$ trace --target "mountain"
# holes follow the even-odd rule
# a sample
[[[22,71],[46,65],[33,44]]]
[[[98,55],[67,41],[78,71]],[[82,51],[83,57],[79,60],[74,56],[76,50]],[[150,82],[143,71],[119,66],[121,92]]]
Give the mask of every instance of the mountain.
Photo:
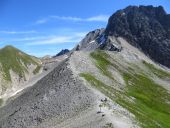
[[[129,41],[132,45],[140,49],[141,50],[148,56],[156,62],[168,67],[170,67],[170,24],[169,26],[170,18],[170,14],[167,14],[163,8],[164,7],[158,6],[160,7],[146,6],[130,6],[126,8],[118,11],[112,15],[109,19],[108,24],[105,30],[103,29],[99,31],[98,29],[89,33],[80,43],[80,49],[86,49],[84,50],[90,49],[90,50],[98,48],[107,50],[116,51],[121,51],[121,47],[118,42],[117,44],[116,44],[112,42],[116,42],[114,37],[122,37]],[[95,35],[95,37],[93,33],[97,33]]]
[[[57,57],[63,55],[64,55],[70,52],[68,49],[63,49],[54,57]]]
[[[131,42],[132,45],[142,50],[144,53],[157,62],[168,67],[170,67],[170,20],[170,14],[166,13],[162,6],[157,7],[149,6],[130,6],[126,8],[118,11],[110,17],[108,24],[105,31],[106,35],[113,36],[113,35],[118,36],[124,37],[126,39]]]
[[[54,64],[56,64],[54,69],[41,79],[34,85],[26,89],[14,96],[8,99],[6,105],[0,108],[0,128],[21,128],[25,127],[36,128],[115,128],[170,128],[170,70],[167,65],[163,66],[155,62],[162,63],[152,57],[150,52],[146,53],[147,49],[142,49],[142,45],[138,41],[139,35],[131,35],[136,40],[131,40],[131,38],[119,35],[119,31],[131,31],[123,25],[124,23],[121,19],[121,17],[128,14],[118,15],[120,11],[119,11],[112,15],[106,28],[107,29],[98,29],[88,33],[85,37],[71,52],[66,59]],[[135,19],[141,17],[136,14],[136,10],[140,10],[137,14],[139,13],[147,18],[143,20],[147,20],[152,27],[153,22],[149,21],[154,14],[162,14],[162,10],[161,7],[144,6],[137,7],[133,5],[122,10],[129,10],[125,13],[131,12]],[[159,52],[160,47],[157,47],[158,43],[153,43],[149,51],[153,51],[156,46]],[[142,31],[150,33],[148,26],[141,30],[137,26],[138,32]],[[139,23],[135,21],[130,23],[134,24]],[[113,19],[119,21],[111,22]],[[168,49],[168,46],[166,45],[164,49]],[[111,29],[114,25],[115,29]],[[168,28],[169,23],[166,23]],[[159,44],[162,44],[161,39]],[[147,10],[151,7],[150,11]],[[151,15],[147,13],[153,13]]]
[[[12,46],[7,46],[1,49],[0,50],[0,82],[1,80],[0,87],[0,95],[2,95],[6,93],[7,92],[13,91],[19,86],[20,86],[30,79],[32,77],[38,73],[39,73],[41,67],[41,63],[39,59],[32,56],[28,55],[23,52]]]

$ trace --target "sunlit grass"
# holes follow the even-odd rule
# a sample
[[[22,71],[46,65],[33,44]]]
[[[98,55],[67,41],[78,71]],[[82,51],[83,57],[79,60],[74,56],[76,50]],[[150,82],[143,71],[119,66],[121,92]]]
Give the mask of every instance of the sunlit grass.
[[[141,127],[146,128],[170,128],[170,104],[167,102],[170,102],[170,94],[161,86],[157,84],[145,75],[145,73],[143,72],[135,74],[126,71],[126,72],[122,69],[118,71],[122,74],[122,78],[123,77],[126,84],[126,86],[124,90],[124,92],[119,92],[113,89],[112,86],[108,85],[107,85],[90,74],[86,73],[81,74],[81,76],[85,78],[89,83],[107,96],[114,101],[115,101],[135,115],[136,119],[140,122]],[[108,67],[113,66],[111,67],[119,69],[118,67],[114,67],[115,65],[111,63],[110,58],[107,54],[102,51],[99,51],[91,53],[91,57],[94,59],[97,66],[102,72],[102,73],[110,78],[112,78],[111,74],[109,71]],[[162,70],[156,68],[152,65],[145,62],[144,61],[144,65],[153,73],[157,75],[162,78],[163,77],[169,77],[169,73]],[[126,99],[132,99],[133,97],[133,102]],[[136,69],[132,68],[131,66],[131,71]]]
[[[161,69],[156,68],[155,66],[151,64],[146,62],[147,61],[143,61],[143,63],[150,71],[156,75],[161,78],[168,78],[166,77],[170,78],[170,73],[165,71]]]

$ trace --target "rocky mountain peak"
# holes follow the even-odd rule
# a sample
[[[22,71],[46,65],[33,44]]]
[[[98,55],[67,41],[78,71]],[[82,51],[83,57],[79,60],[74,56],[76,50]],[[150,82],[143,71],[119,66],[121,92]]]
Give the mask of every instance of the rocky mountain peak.
[[[170,67],[170,26],[170,15],[166,13],[162,6],[157,7],[149,6],[129,6],[126,8],[118,11],[112,15],[109,19],[108,25],[107,25],[106,29],[105,34],[111,36],[118,36],[123,37],[130,42],[131,42],[132,45],[137,47],[143,51],[144,53],[157,62],[168,67]]]
[[[166,13],[163,7],[161,6],[155,7],[151,5],[147,6],[146,6],[140,5],[142,6],[129,6],[126,8],[122,10],[126,13],[132,13],[136,12],[145,14],[146,15],[155,17],[161,15],[166,15]]]
[[[149,6],[128,6],[127,8],[120,10],[119,10],[110,17],[109,20],[108,25],[106,29],[106,33],[111,34],[116,33],[119,26],[123,26],[128,29],[130,29],[130,28],[135,21],[137,25],[138,24],[141,23],[138,21],[145,21],[143,24],[147,21],[154,20],[156,20],[161,23],[162,26],[166,25],[165,20],[163,19],[168,19],[166,18],[170,16],[165,12],[165,11],[162,6],[157,7]],[[152,24],[150,21],[150,25]],[[117,26],[117,27],[115,26],[116,24]],[[140,27],[139,25],[138,27]]]

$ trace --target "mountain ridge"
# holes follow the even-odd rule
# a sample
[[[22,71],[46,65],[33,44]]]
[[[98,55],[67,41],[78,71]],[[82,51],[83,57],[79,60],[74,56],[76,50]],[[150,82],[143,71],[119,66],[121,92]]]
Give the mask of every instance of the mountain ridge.
[[[39,73],[41,63],[39,59],[29,55],[10,45],[8,45],[1,49],[0,50],[0,67],[1,65],[0,71],[1,81],[2,81],[0,85],[1,90],[0,88],[2,94],[4,94],[8,89],[13,88],[14,84],[16,87],[21,81],[21,83],[28,80],[31,75],[35,75],[38,73]]]

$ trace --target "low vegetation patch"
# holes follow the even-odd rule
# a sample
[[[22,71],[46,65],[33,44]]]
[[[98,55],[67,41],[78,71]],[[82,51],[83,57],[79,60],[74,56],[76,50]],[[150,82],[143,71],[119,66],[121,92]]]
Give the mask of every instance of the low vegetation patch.
[[[1,98],[0,101],[0,108],[3,103],[3,100]]]
[[[127,85],[125,95],[124,93],[124,97],[133,97],[134,101],[135,102],[132,102],[128,101],[123,99],[125,98],[119,98],[117,101],[119,104],[126,108],[135,115],[137,119],[141,122],[141,125],[145,128],[159,128],[157,127],[169,128],[170,126],[170,120],[169,122],[170,116],[170,104],[168,104],[168,101],[170,101],[170,95],[165,89],[148,78],[142,75],[138,74],[134,75],[128,74],[124,74],[124,79]]]
[[[157,84],[149,78],[148,78],[146,73],[141,72],[133,74],[129,72],[125,72],[124,70],[119,70],[122,75],[127,86],[125,87],[124,92],[119,92],[116,90],[112,88],[112,86],[107,85],[90,74],[86,73],[79,74],[83,77],[93,86],[103,93],[111,99],[119,104],[128,110],[135,115],[136,119],[140,122],[142,128],[170,128],[170,95],[164,88]],[[91,53],[91,57],[96,60],[95,61],[97,66],[104,74],[110,78],[113,78],[109,75],[111,75],[108,70],[108,67],[113,66],[114,66],[108,59],[106,53],[99,51]],[[166,72],[162,70],[156,68],[152,65],[145,62],[143,62],[151,71],[160,77],[169,77],[170,79],[169,73]],[[133,67],[131,67],[131,70],[133,70]]]
[[[104,126],[102,127],[104,128],[114,128],[112,123],[108,123]]]
[[[114,92],[115,92],[113,88],[112,87],[105,84],[101,81],[95,78],[95,77],[88,73],[81,73],[80,76],[85,78],[92,86],[96,88],[104,94],[109,97],[112,98],[113,91]]]
[[[20,77],[24,77],[24,72],[27,72],[27,70],[25,66],[32,64],[38,65],[39,64],[35,61],[28,55],[11,46],[6,46],[5,48],[1,49],[0,50],[0,58],[1,70],[3,71],[3,75],[4,77],[7,81],[11,81],[10,70],[10,69],[17,73]],[[37,70],[35,72],[39,70],[37,68]]]
[[[39,72],[41,68],[41,67],[42,66],[38,65],[33,72],[35,74],[39,73]]]
[[[101,72],[108,77],[112,79],[114,79],[111,74],[108,70],[107,68],[110,64],[111,65],[113,64],[106,58],[109,58],[109,54],[108,56],[104,51],[98,50],[97,52],[93,52],[89,55],[94,59],[95,59],[96,63],[96,65]]]
[[[145,61],[143,61],[143,63],[148,69],[149,70],[160,78],[170,78],[170,73],[165,71],[161,69],[156,68],[153,64],[148,63]]]

